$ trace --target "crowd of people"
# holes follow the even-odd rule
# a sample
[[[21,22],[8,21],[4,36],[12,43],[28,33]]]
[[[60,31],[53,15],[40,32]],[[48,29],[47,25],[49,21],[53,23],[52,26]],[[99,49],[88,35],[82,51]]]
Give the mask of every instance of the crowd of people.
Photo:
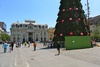
[[[8,52],[7,51],[7,47],[9,46],[9,52],[13,51],[14,43],[14,42],[9,43],[9,44],[6,42],[5,41],[2,47],[4,48],[4,53]]]
[[[3,45],[4,51],[5,54],[7,51],[8,46],[9,48],[9,52],[13,51],[14,45],[16,48],[20,48],[22,45],[26,47],[30,47],[31,42],[30,44],[30,42],[26,42],[26,41],[22,43],[18,42],[14,43],[16,42],[10,42],[9,45],[6,41]],[[47,46],[49,48],[53,48],[53,43],[54,42],[50,41],[44,44],[47,44],[44,46]],[[60,54],[60,42],[58,41],[57,47],[58,55]],[[32,43],[34,48],[33,49],[35,52],[36,50],[37,43],[35,41]]]
[[[26,41],[22,43],[18,42],[14,43],[16,42],[11,42],[7,43],[9,42],[4,42],[2,48],[3,46],[4,52],[5,53],[6,53],[8,48],[9,48],[9,52],[13,51],[14,45],[16,48],[20,48],[22,45],[26,47],[26,46],[29,47],[30,47],[31,42],[30,44],[30,42],[26,42]],[[33,43],[34,51],[36,51],[36,47],[37,45],[35,41]]]

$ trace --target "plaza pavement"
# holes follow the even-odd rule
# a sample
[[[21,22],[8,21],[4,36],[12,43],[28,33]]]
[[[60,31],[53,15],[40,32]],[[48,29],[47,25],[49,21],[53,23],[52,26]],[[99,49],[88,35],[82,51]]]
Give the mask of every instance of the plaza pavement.
[[[72,50],[66,50],[63,48],[61,48],[61,53],[60,55],[56,55],[57,53],[57,52],[56,48],[52,48],[51,50],[51,48],[47,49],[45,45],[44,47],[42,43],[37,43],[37,50],[35,51],[33,51],[33,47],[31,43],[31,47],[28,48],[28,47],[23,46],[19,48],[14,47],[14,52],[13,50],[10,54],[9,52],[9,48],[7,51],[7,53],[3,53],[3,49],[1,45],[0,46],[0,67],[100,67],[100,47],[96,47],[98,46],[91,48],[84,49]],[[100,44],[99,42],[98,44]]]

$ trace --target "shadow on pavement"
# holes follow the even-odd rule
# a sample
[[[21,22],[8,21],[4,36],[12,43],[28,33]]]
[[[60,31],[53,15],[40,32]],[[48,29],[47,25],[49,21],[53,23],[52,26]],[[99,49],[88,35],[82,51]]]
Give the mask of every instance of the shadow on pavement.
[[[0,52],[0,54],[10,53],[12,52],[7,52],[3,53],[5,52]]]
[[[45,50],[54,49],[56,48],[50,48],[46,47],[44,48],[40,48],[36,50]]]

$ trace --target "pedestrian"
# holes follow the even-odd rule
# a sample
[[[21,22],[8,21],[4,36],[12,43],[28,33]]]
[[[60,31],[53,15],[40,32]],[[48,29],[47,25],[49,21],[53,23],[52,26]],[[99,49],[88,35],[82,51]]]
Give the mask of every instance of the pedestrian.
[[[35,41],[34,41],[33,45],[34,49],[34,51],[36,51],[36,47],[37,45]]]
[[[27,44],[26,40],[24,43],[25,47]]]
[[[28,47],[30,47],[30,41],[28,41]]]
[[[18,49],[18,42],[16,42],[16,46]]]
[[[50,42],[47,42],[48,48],[50,47]]]
[[[60,55],[60,42],[58,40],[57,46],[57,48],[58,54],[56,55]]]
[[[8,44],[6,42],[3,44],[4,52],[5,53],[6,53]]]
[[[96,44],[95,40],[91,40],[91,43],[92,47],[96,46]]]
[[[46,46],[46,43],[44,41],[43,46]]]
[[[53,46],[53,42],[51,40],[50,45],[51,49]]]
[[[10,43],[9,48],[9,52],[11,52],[12,51],[12,47]]]
[[[14,42],[11,42],[11,47],[13,52]]]

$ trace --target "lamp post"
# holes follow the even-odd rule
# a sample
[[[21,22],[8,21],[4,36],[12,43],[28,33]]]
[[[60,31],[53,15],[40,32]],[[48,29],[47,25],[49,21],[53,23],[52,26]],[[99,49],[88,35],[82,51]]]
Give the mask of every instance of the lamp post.
[[[90,9],[88,0],[87,1],[87,18],[89,30],[90,30],[90,15],[89,17],[90,14],[90,10],[89,12]]]

